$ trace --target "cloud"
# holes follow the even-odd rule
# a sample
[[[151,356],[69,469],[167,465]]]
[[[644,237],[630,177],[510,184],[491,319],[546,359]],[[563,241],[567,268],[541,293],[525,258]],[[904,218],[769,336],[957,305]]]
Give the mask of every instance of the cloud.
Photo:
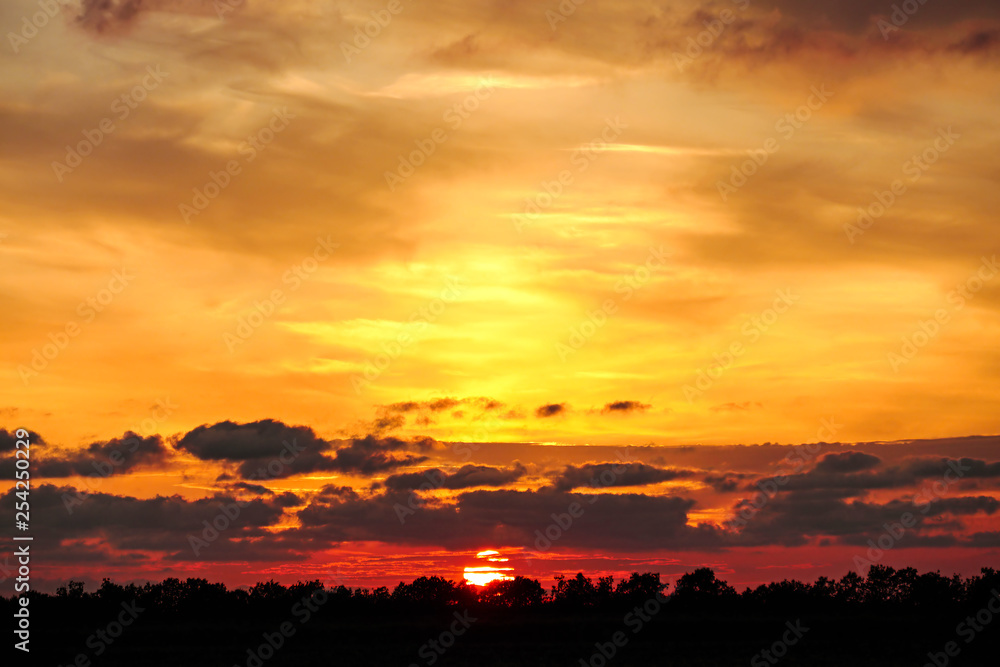
[[[10,431],[4,429],[0,429],[0,452],[10,452],[16,450],[16,444],[19,439],[16,435],[17,429]],[[45,441],[38,434],[32,431],[26,429],[28,434],[28,440],[31,448],[33,449],[38,446],[45,446]]]
[[[140,16],[152,12],[164,12],[205,16],[220,17],[218,5],[224,5],[228,11],[221,13],[222,17],[229,11],[237,10],[245,4],[244,0],[82,0],[81,10],[76,20],[78,25],[87,30],[100,34],[123,32],[133,26]]]
[[[580,548],[622,551],[637,549],[712,549],[722,546],[723,536],[719,529],[704,525],[688,526],[687,513],[695,501],[676,497],[654,497],[632,494],[612,494],[588,495],[549,491],[479,490],[460,494],[453,503],[429,503],[410,512],[408,492],[392,492],[371,498],[329,499],[317,500],[297,514],[301,523],[300,538],[335,544],[346,541],[378,541],[397,544],[432,545],[455,549],[474,549],[484,544],[500,547],[517,546],[534,549],[539,538],[554,523],[553,515],[568,515],[571,507],[578,516],[563,530],[549,530],[551,543],[559,548]]]
[[[224,494],[190,501],[179,496],[145,498],[99,493],[80,496],[74,487],[43,484],[32,489],[33,531],[36,545],[45,545],[45,562],[75,562],[75,548],[60,549],[68,545],[97,543],[103,549],[114,549],[117,558],[126,552],[156,551],[176,560],[193,560],[197,558],[190,546],[189,536],[201,536],[205,521],[211,522],[228,510],[227,528],[218,532],[218,537],[205,552],[213,560],[254,560],[271,558],[274,554],[263,544],[250,549],[244,540],[266,538],[269,534],[264,528],[277,525],[295,494],[282,494],[273,498],[245,500],[240,507],[235,496]],[[2,498],[2,516],[12,515],[14,504],[12,488]]]
[[[776,545],[794,546],[803,545],[822,537],[831,537],[843,544],[864,545],[868,539],[876,539],[887,530],[886,526],[896,526],[907,513],[913,517],[913,524],[897,542],[897,546],[905,547],[926,546],[925,540],[947,538],[947,542],[956,546],[974,546],[970,541],[962,537],[963,525],[951,518],[981,513],[992,516],[1000,507],[1000,500],[987,496],[938,499],[926,504],[919,505],[909,500],[897,499],[882,503],[837,498],[839,491],[798,491],[773,497],[763,509],[749,518],[740,533],[737,543],[745,546]],[[735,508],[737,512],[750,505],[746,500]],[[948,531],[947,535],[939,535],[942,530]]]
[[[422,439],[412,442],[390,437],[386,438],[379,438],[369,435],[364,438],[352,440],[349,446],[338,448],[329,469],[368,475],[395,469],[403,466],[414,465],[427,460],[427,456],[418,456],[406,455],[399,458],[388,453],[415,447],[428,450],[432,445],[433,441]]]
[[[233,484],[228,487],[234,490],[247,492],[262,496],[273,495],[275,493],[266,487],[261,485],[243,482],[238,482]]]
[[[736,491],[743,480],[751,476],[747,473],[730,472],[719,474],[708,474],[703,479],[704,482],[712,487],[717,493],[728,493]]]
[[[967,35],[951,46],[951,50],[959,52],[963,54],[970,54],[988,52],[997,48],[998,43],[1000,43],[1000,30],[996,29],[975,32]]]
[[[456,490],[481,486],[496,487],[508,485],[522,478],[527,472],[526,468],[519,463],[515,463],[514,467],[505,469],[481,465],[465,465],[455,472],[449,474],[438,468],[434,468],[420,472],[398,474],[388,477],[384,483],[385,487],[393,491],[437,488],[442,488]]]
[[[241,461],[274,458],[287,451],[292,441],[299,447],[310,452],[322,452],[331,449],[330,444],[316,435],[311,428],[303,426],[293,427],[272,419],[267,419],[244,424],[227,421],[198,427],[187,433],[178,441],[177,446],[203,460],[220,460]]]
[[[506,407],[503,402],[487,397],[469,397],[461,398],[444,397],[423,401],[407,401],[376,406],[377,416],[370,427],[373,432],[379,434],[403,428],[408,417],[413,417],[413,423],[418,426],[425,427],[435,424],[441,413],[447,410],[453,410],[450,416],[454,419],[462,419],[469,415],[474,419],[481,418],[490,413],[494,413]],[[505,419],[515,416],[509,413],[505,415],[490,415]]]
[[[129,431],[119,438],[93,443],[83,450],[68,451],[49,447],[39,451],[32,465],[39,476],[50,478],[61,478],[76,475],[85,475],[105,477],[128,472],[140,467],[156,467],[165,465],[174,454],[159,435],[143,437]],[[0,430],[0,451],[13,443],[13,435]],[[0,475],[12,474],[13,459],[0,460]],[[31,434],[30,441],[34,452],[36,446],[44,443],[37,434]]]
[[[393,456],[392,452],[409,449],[428,450],[433,446],[434,440],[423,438],[410,441],[390,437],[380,438],[372,435],[352,440],[335,449],[334,443],[318,436],[311,428],[303,426],[288,426],[279,421],[269,419],[240,425],[230,421],[198,427],[183,436],[177,443],[178,448],[189,452],[203,460],[239,462],[238,471],[243,480],[257,480],[279,478],[319,471],[335,471],[368,475],[422,462],[427,457],[408,455]]]
[[[739,403],[731,402],[713,406],[709,409],[714,412],[727,412],[744,411],[763,407],[761,403],[746,401],[745,402]]]
[[[806,0],[760,0],[754,3],[764,10],[777,9],[784,15],[805,25],[820,26],[829,26],[839,30],[854,32],[866,32],[878,16],[891,19],[896,6],[906,3],[873,3],[869,0],[847,0],[835,3],[817,3]],[[988,19],[1000,16],[996,3],[989,0],[958,0],[943,3],[924,0],[918,4],[915,12],[905,14],[907,27],[931,28],[936,27],[946,27],[959,22],[974,19]]]
[[[746,488],[751,491],[763,484],[773,484],[782,492],[795,491],[836,490],[853,495],[861,495],[870,490],[899,488],[916,485],[923,480],[938,479],[949,485],[965,480],[981,478],[1000,478],[1000,462],[988,463],[982,460],[966,458],[916,457],[905,460],[900,464],[873,471],[880,461],[877,457],[859,452],[846,452],[824,456],[812,470],[803,473],[788,475],[779,483],[773,475],[749,484]]]
[[[617,401],[606,404],[602,410],[605,413],[628,413],[636,411],[644,411],[650,408],[652,406],[637,401],[625,400],[623,401]]]
[[[39,473],[46,477],[64,477],[70,475],[89,475],[96,474],[104,476],[129,472],[136,468],[146,466],[163,466],[172,457],[172,452],[159,435],[144,437],[128,431],[120,438],[116,438],[106,442],[92,444],[82,452],[70,454],[63,458],[45,457],[39,467]]]
[[[814,471],[836,473],[853,473],[878,467],[882,461],[877,457],[863,452],[849,451],[824,455],[815,466]]]
[[[558,404],[547,404],[538,407],[535,412],[536,417],[541,418],[547,418],[563,414],[568,410],[566,403],[560,403]]]
[[[692,476],[696,473],[692,470],[666,469],[641,463],[631,462],[627,463],[610,463],[588,464],[580,466],[569,465],[552,479],[555,487],[558,491],[566,491],[582,487],[603,488],[614,487],[643,486]]]
[[[468,406],[477,407],[483,411],[493,411],[501,409],[505,406],[503,402],[487,397],[468,397],[459,399],[450,397],[443,397],[420,402],[412,401],[401,402],[378,406],[379,410],[390,413],[405,413],[429,411],[437,412],[461,406]]]

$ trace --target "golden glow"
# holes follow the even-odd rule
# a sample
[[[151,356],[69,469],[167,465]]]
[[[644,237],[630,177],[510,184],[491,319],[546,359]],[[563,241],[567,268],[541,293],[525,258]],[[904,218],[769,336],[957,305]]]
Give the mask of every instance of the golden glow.
[[[482,586],[494,581],[503,580],[509,580],[514,578],[511,574],[507,574],[514,571],[512,567],[502,567],[490,565],[483,566],[468,566],[464,568],[464,576],[467,581],[472,584]],[[509,559],[502,557],[498,551],[494,550],[484,550],[476,554],[477,560],[485,560],[488,562],[494,562],[503,563],[508,562]]]
[[[464,577],[470,583],[482,586],[494,581],[514,579],[513,577],[502,572],[498,568],[488,567],[466,567],[464,571]],[[503,568],[509,570],[512,568]]]

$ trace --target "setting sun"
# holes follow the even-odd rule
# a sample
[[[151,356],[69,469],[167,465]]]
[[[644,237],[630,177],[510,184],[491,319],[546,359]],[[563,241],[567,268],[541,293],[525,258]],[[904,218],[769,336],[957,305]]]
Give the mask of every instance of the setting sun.
[[[509,580],[515,578],[507,572],[513,572],[512,567],[504,566],[485,565],[487,566],[468,566],[464,568],[464,578],[471,584],[482,586],[498,580]],[[502,557],[497,550],[484,550],[476,554],[477,560],[485,560],[491,563],[507,563],[509,559]]]

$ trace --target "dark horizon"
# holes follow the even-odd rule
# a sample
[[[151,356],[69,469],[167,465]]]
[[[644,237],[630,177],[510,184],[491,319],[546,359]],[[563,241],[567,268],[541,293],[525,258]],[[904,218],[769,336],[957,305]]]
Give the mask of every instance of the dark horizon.
[[[836,582],[823,578],[812,584],[787,580],[738,592],[707,567],[682,575],[670,591],[656,573],[633,573],[626,579],[575,577],[560,580],[547,592],[537,581],[522,577],[477,586],[426,576],[393,588],[355,589],[312,581],[285,587],[271,581],[236,590],[201,579],[171,579],[141,587],[121,586],[106,579],[98,591],[86,592],[80,582],[70,582],[53,596],[31,593],[31,611],[62,627],[56,637],[48,627],[38,653],[67,665],[86,667],[99,655],[103,664],[160,664],[164,651],[187,664],[302,664],[295,661],[335,648],[339,664],[389,664],[405,655],[415,664],[476,665],[487,655],[517,657],[517,665],[580,664],[601,667],[613,658],[625,666],[668,658],[685,666],[707,656],[759,667],[790,655],[793,664],[832,664],[841,659],[859,665],[916,665],[915,655],[934,667],[942,667],[961,654],[963,665],[987,665],[1000,644],[993,622],[1000,619],[1000,573],[990,567],[969,578],[874,565],[864,578],[851,571]],[[190,642],[192,636],[213,637],[210,652]],[[18,602],[4,598],[1,605],[16,611]],[[843,642],[843,632],[850,632],[854,642]],[[875,650],[870,654],[859,653],[859,645]],[[892,635],[887,628],[911,629]],[[927,634],[912,632],[917,623]]]

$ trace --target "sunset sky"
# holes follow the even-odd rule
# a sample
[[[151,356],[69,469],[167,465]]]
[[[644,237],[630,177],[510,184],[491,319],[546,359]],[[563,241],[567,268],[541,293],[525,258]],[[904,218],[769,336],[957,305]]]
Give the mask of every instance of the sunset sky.
[[[862,1],[749,0],[634,2],[213,0],[11,1],[2,5],[0,292],[3,308],[0,468],[12,480],[15,429],[32,431],[32,523],[47,583],[202,576],[240,586],[264,578],[321,578],[370,587],[437,573],[458,580],[465,567],[501,567],[548,582],[556,573],[658,571],[667,579],[708,564],[735,584],[845,574],[909,510],[916,519],[877,562],[972,573],[1000,558],[1000,225],[1000,125],[1000,6],[994,0]],[[192,538],[237,500],[243,509],[206,547],[192,546]],[[573,506],[582,512],[548,547],[537,539]],[[772,486],[776,490],[738,526],[739,511]]]

